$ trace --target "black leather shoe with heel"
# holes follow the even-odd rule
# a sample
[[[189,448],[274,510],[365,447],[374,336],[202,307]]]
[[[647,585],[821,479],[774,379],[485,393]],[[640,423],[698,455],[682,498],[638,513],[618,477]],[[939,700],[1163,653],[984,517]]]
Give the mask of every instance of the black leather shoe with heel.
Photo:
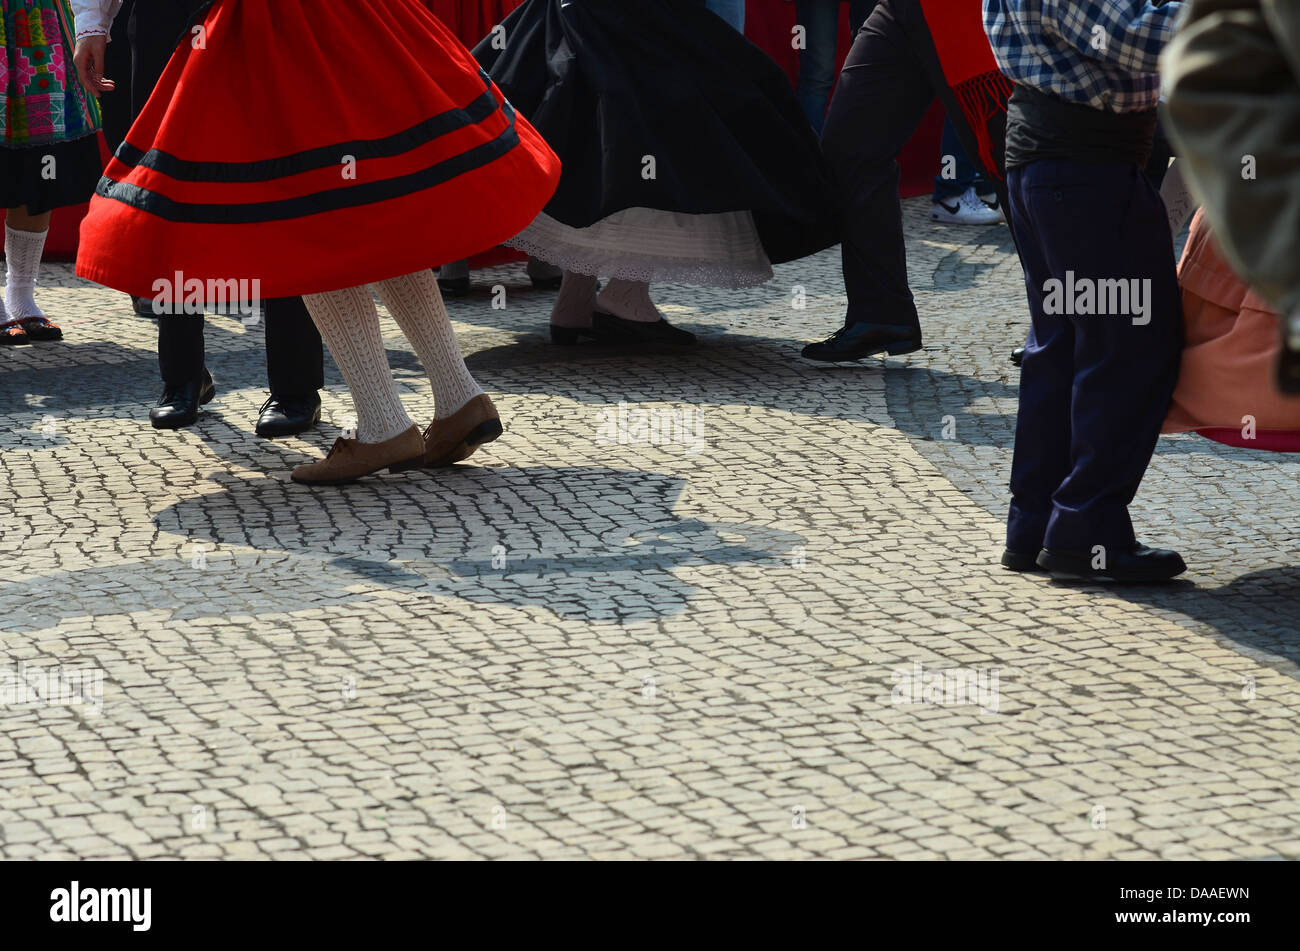
[[[920,350],[922,343],[920,330],[906,326],[854,323],[838,330],[826,340],[807,345],[801,352],[805,358],[821,362],[850,362],[879,354],[900,355]]]
[[[321,418],[321,400],[319,394],[313,391],[309,394],[293,395],[272,394],[261,408],[255,431],[256,435],[263,438],[280,438],[300,434],[314,427]]]
[[[177,429],[189,426],[196,423],[200,407],[212,401],[215,396],[215,385],[210,372],[205,369],[202,376],[177,386],[167,385],[156,406],[150,410],[150,421],[155,429]]]

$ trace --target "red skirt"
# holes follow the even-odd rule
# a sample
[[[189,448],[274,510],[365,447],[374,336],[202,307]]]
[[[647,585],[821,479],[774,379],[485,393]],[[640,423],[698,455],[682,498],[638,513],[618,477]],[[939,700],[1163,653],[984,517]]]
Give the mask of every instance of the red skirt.
[[[528,122],[514,110],[460,42],[417,0],[217,0],[203,19],[202,48],[183,42],[102,179],[83,225],[77,275],[137,296],[180,300],[185,285],[259,281],[262,298],[316,293],[375,282],[468,257],[512,238],[531,222],[552,197],[560,177],[560,161]]]

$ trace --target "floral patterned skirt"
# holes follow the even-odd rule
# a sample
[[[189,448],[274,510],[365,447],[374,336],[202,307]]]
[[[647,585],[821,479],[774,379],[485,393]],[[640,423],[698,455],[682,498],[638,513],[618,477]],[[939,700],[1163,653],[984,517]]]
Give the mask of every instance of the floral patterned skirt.
[[[101,117],[97,101],[82,86],[73,63],[73,18],[67,0],[0,0],[0,148],[24,149],[72,141],[92,135],[101,127]]]

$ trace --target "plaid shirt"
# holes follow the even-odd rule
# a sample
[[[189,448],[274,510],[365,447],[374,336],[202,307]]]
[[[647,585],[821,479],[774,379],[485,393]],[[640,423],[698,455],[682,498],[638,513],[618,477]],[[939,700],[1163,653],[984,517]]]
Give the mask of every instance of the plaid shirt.
[[[1119,113],[1153,109],[1160,99],[1158,64],[1160,53],[1174,34],[1177,18],[1185,4],[1179,0],[1157,3],[1140,0],[984,0],[984,25],[1000,69],[1010,79],[1069,101]]]

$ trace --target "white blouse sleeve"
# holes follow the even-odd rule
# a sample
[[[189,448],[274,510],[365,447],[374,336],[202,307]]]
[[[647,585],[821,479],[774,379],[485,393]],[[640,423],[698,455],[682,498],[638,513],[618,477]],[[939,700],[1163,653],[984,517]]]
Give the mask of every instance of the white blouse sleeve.
[[[123,0],[69,0],[74,15],[76,38],[93,35],[109,35],[114,19],[122,6]]]

